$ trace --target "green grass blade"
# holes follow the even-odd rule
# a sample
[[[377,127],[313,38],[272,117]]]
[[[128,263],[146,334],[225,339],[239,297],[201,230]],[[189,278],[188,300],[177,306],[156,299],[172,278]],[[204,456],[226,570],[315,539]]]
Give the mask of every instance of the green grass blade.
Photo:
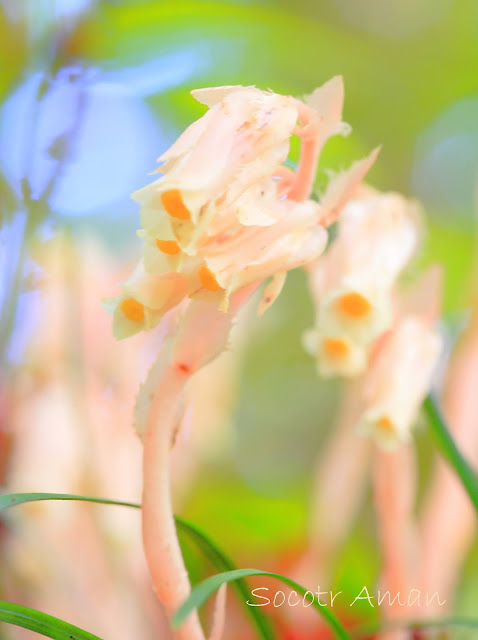
[[[295,590],[304,597],[308,590],[289,578],[279,574],[255,569],[239,569],[218,574],[211,577],[205,580],[193,588],[191,594],[178,610],[175,614],[172,621],[175,628],[179,627],[182,623],[193,610],[201,607],[218,588],[223,584],[233,582],[239,579],[254,576],[263,576],[275,578],[279,580]],[[330,627],[341,640],[350,640],[351,637],[334,615],[330,612],[328,608],[319,604],[314,597],[313,606],[316,608]]]
[[[478,480],[473,470],[468,463],[463,457],[456,445],[448,429],[444,418],[435,399],[430,395],[425,399],[424,408],[429,421],[431,433],[437,447],[442,455],[448,462],[456,472],[476,510],[478,513]]]
[[[176,516],[176,522],[178,529],[183,531],[194,541],[218,572],[229,572],[237,570],[232,561],[209,540],[205,534],[190,523]],[[252,607],[246,604],[248,600],[256,602],[256,599],[252,596],[244,580],[240,579],[234,582],[234,587],[241,603],[243,604],[260,637],[264,640],[274,640],[276,636],[269,620],[258,607]]]
[[[58,640],[101,640],[100,638],[62,620],[30,608],[0,600],[0,621],[25,628],[38,633],[44,636]]]
[[[0,495],[0,512],[10,507],[25,503],[48,500],[69,500],[130,507],[140,509],[140,505],[135,503],[83,496],[69,494],[49,493],[18,493],[14,494]],[[196,526],[180,517],[175,517],[177,528],[188,536],[200,549],[217,571],[222,572],[235,570],[236,568],[232,561]],[[273,640],[275,636],[271,623],[259,608],[246,605],[247,599],[252,600],[247,584],[242,580],[237,580],[234,585],[236,591],[259,635],[262,640]]]
[[[20,504],[39,501],[47,501],[51,500],[60,501],[77,501],[131,507],[140,509],[140,505],[136,503],[127,502],[91,497],[68,494],[54,493],[36,493],[20,493],[0,495],[0,511]]]

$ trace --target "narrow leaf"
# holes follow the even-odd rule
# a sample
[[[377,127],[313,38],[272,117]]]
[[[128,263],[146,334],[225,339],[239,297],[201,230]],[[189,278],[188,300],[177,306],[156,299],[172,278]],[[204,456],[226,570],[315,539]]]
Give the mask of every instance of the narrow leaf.
[[[228,572],[236,570],[234,563],[213,543],[208,538],[207,536],[194,525],[176,516],[176,523],[179,529],[185,532],[194,541],[217,571],[224,572]],[[260,637],[266,640],[274,640],[275,636],[272,626],[269,620],[258,607],[250,606],[246,604],[248,599],[256,604],[256,599],[250,594],[250,590],[243,579],[238,579],[233,585],[240,601],[244,606]]]
[[[237,569],[232,561],[196,526],[180,517],[175,517],[177,528],[188,536],[199,548],[218,572],[231,571]],[[69,494],[49,493],[18,493],[14,494],[0,495],[0,512],[12,506],[36,501],[55,500],[69,500],[130,507],[140,509],[141,505],[135,503],[83,496]],[[237,580],[234,585],[239,598],[262,640],[273,640],[275,636],[270,622],[260,609],[246,605],[247,598],[254,601],[244,580]]]
[[[38,633],[44,636],[58,640],[101,640],[100,638],[62,620],[30,608],[0,600],[0,621],[22,627]]]
[[[295,590],[304,597],[308,590],[285,576],[275,573],[254,569],[239,569],[218,574],[211,577],[205,580],[193,588],[191,594],[178,610],[172,619],[173,627],[178,628],[193,610],[198,608],[203,605],[214,592],[223,584],[233,582],[239,579],[252,576],[264,576],[276,578]],[[330,627],[341,640],[350,640],[351,637],[334,615],[330,612],[328,608],[318,603],[314,597],[312,605],[316,608]]]
[[[10,494],[0,495],[0,511],[20,504],[39,501],[47,501],[51,500],[60,501],[78,501],[131,507],[136,508],[140,508],[139,504],[135,503],[111,500],[107,499],[58,493],[16,493]]]
[[[435,399],[431,395],[426,398],[424,404],[424,408],[428,418],[431,432],[436,445],[442,455],[456,472],[476,510],[478,513],[478,479],[475,473],[468,463],[463,457],[456,445],[448,429],[444,418]]]

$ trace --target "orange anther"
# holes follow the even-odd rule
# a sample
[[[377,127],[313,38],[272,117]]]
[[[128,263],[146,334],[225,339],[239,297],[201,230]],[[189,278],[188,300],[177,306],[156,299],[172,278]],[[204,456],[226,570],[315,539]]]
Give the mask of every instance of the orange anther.
[[[162,252],[168,255],[174,255],[178,254],[181,250],[178,243],[176,241],[168,240],[161,240],[157,239],[156,244],[157,248]]]
[[[221,288],[216,279],[214,275],[206,266],[202,266],[199,270],[198,274],[203,287],[211,291],[217,291],[221,289]]]
[[[143,305],[133,298],[127,298],[120,303],[120,308],[123,313],[130,321],[137,322],[143,322],[145,314]]]
[[[191,216],[190,212],[184,203],[181,193],[178,189],[173,189],[162,192],[161,196],[161,201],[165,209],[170,216],[183,220],[189,220]]]
[[[381,416],[377,421],[377,426],[383,431],[387,433],[394,433],[395,429],[393,423],[389,417],[385,416]]]
[[[356,292],[350,292],[340,297],[337,301],[337,305],[340,311],[345,315],[357,319],[362,318],[368,314],[371,310],[371,305],[367,298]]]
[[[349,353],[350,349],[347,343],[343,340],[339,338],[328,338],[324,339],[322,344],[324,349],[328,355],[337,358],[345,358]]]

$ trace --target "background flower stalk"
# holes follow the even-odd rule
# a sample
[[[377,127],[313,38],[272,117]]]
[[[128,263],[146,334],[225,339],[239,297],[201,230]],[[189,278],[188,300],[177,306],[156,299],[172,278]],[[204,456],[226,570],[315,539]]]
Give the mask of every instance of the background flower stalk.
[[[431,484],[428,490],[423,513],[420,522],[421,580],[423,589],[440,593],[442,600],[447,600],[443,608],[435,601],[432,608],[427,612],[427,617],[431,617],[451,608],[459,571],[470,547],[476,527],[476,511],[459,480],[445,462],[437,460]],[[478,411],[476,390],[478,379],[478,317],[476,300],[469,325],[462,335],[452,356],[446,377],[443,395],[443,406],[448,425],[457,445],[472,465],[476,468],[478,461],[478,432],[476,428]],[[447,559],[445,564],[443,558]]]

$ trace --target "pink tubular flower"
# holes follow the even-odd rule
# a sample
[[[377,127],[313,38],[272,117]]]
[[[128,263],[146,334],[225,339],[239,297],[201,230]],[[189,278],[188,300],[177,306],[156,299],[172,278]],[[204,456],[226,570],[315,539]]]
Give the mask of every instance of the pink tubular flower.
[[[441,344],[440,338],[434,330],[424,324],[419,317],[409,316],[397,321],[396,325],[384,341],[370,372],[366,386],[367,408],[360,424],[360,431],[364,434],[374,435],[384,447],[393,446],[398,442],[405,442],[411,439],[411,428],[416,420],[419,408],[430,386],[431,377],[436,366]]]
[[[139,233],[144,245],[142,262],[131,279],[123,284],[123,294],[107,303],[114,317],[114,334],[121,338],[155,325],[163,314],[186,297],[214,302],[223,312],[227,310],[231,295],[243,287],[273,277],[259,308],[262,313],[280,293],[288,270],[308,264],[323,252],[327,241],[326,225],[332,223],[348,199],[350,189],[358,184],[375,159],[374,155],[356,165],[350,180],[340,181],[325,194],[323,204],[308,198],[314,178],[320,151],[331,135],[348,133],[348,128],[341,120],[343,89],[341,78],[334,78],[303,101],[250,87],[222,87],[193,91],[194,97],[210,108],[205,115],[190,126],[161,158],[163,176],[132,195],[141,205],[141,229]],[[294,134],[302,138],[302,152],[296,174],[284,165],[289,153],[290,139]]]
[[[362,188],[361,197],[350,201],[345,207],[339,218],[338,235],[328,252],[309,268],[311,286],[317,309],[317,320],[315,329],[308,333],[305,338],[307,350],[318,357],[319,371],[325,376],[337,374],[354,376],[365,370],[368,358],[368,346],[390,327],[392,320],[392,289],[398,277],[409,261],[418,245],[420,225],[417,205],[394,193],[381,194],[370,189]]]
[[[104,300],[104,307],[113,317],[113,333],[117,339],[122,339],[135,334],[142,330],[150,330],[158,324],[166,312],[177,306],[184,298],[187,291],[187,286],[181,275],[175,272],[170,272],[159,275],[146,273],[142,263],[139,263],[130,278],[122,284],[122,292],[118,297]]]
[[[398,314],[392,328],[377,344],[364,383],[364,393],[365,409],[359,424],[359,431],[365,435],[372,435],[385,448],[394,448],[397,444],[409,441],[411,437],[411,430],[417,418],[420,406],[431,386],[432,378],[441,350],[441,338],[432,325],[437,316],[440,282],[439,274],[434,270],[430,270],[422,280],[410,300]]]

